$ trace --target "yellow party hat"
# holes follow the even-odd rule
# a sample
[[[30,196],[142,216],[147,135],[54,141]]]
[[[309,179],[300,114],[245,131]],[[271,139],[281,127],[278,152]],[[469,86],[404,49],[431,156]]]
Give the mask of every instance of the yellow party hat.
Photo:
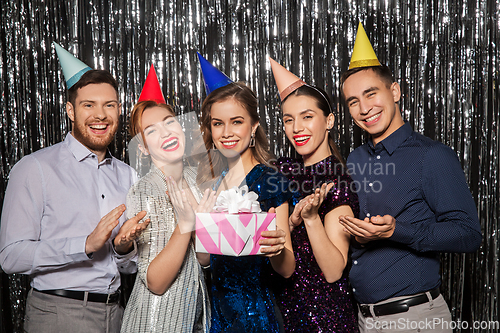
[[[292,73],[290,72],[273,59],[269,58],[271,65],[272,70],[280,96],[282,102],[287,96],[300,87],[306,84],[305,82]]]
[[[354,68],[374,66],[381,66],[379,61],[367,36],[362,24],[359,22],[358,29],[350,61],[349,70]]]

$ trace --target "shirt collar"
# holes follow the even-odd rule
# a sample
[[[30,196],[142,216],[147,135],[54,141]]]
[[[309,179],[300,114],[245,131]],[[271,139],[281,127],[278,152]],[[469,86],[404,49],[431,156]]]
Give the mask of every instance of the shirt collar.
[[[403,125],[390,135],[375,146],[373,144],[373,140],[369,139],[368,144],[372,151],[378,151],[383,148],[391,155],[411,134],[413,131],[409,123],[405,121],[404,125]]]
[[[77,161],[81,162],[82,161],[93,154],[89,149],[80,142],[69,132],[66,136],[65,142]],[[111,153],[107,149],[104,160],[99,164],[110,163],[112,159]]]

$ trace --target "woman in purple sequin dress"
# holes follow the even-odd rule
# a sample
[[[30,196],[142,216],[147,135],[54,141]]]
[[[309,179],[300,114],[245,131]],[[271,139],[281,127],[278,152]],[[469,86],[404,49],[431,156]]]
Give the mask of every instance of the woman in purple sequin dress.
[[[290,226],[292,230],[292,242],[296,258],[296,270],[289,279],[276,278],[278,304],[283,315],[285,330],[289,332],[358,332],[356,317],[347,279],[347,274],[344,270],[347,264],[350,236],[344,231],[338,221],[338,216],[346,214],[351,216],[358,215],[359,209],[357,196],[351,189],[352,180],[348,174],[342,159],[329,133],[334,124],[334,116],[326,93],[299,81],[300,86],[284,97],[281,88],[282,112],[286,135],[302,159],[281,158],[277,161],[281,172],[290,179],[293,187],[299,192],[300,196],[294,200],[295,208],[290,217]]]

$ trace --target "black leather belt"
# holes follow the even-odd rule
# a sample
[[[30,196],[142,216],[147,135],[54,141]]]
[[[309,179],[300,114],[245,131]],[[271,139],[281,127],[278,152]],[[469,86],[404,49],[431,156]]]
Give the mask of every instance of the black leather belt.
[[[427,296],[424,292],[423,294],[415,295],[415,296],[391,302],[383,304],[373,306],[373,311],[376,316],[382,316],[400,313],[408,311],[411,306],[419,305],[430,301]],[[361,304],[359,306],[360,311],[364,317],[372,317],[370,310],[370,306]],[[429,291],[432,298],[433,299],[437,298],[440,294],[439,288],[436,288],[430,291]]]
[[[83,301],[85,296],[85,291],[74,291],[58,289],[56,290],[38,290],[34,288],[32,289],[41,293],[63,297]],[[88,293],[87,301],[94,302],[104,303],[109,304],[116,303],[119,301],[120,291],[110,294]]]

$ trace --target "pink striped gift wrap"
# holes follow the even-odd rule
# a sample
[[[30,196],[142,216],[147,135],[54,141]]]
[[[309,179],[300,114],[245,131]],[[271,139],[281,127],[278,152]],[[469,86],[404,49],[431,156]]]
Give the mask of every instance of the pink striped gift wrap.
[[[262,231],[267,230],[276,230],[276,221],[274,213],[241,213],[237,214],[219,213],[196,213],[196,252],[234,256],[254,255],[261,254],[260,250],[261,246],[258,243]]]

